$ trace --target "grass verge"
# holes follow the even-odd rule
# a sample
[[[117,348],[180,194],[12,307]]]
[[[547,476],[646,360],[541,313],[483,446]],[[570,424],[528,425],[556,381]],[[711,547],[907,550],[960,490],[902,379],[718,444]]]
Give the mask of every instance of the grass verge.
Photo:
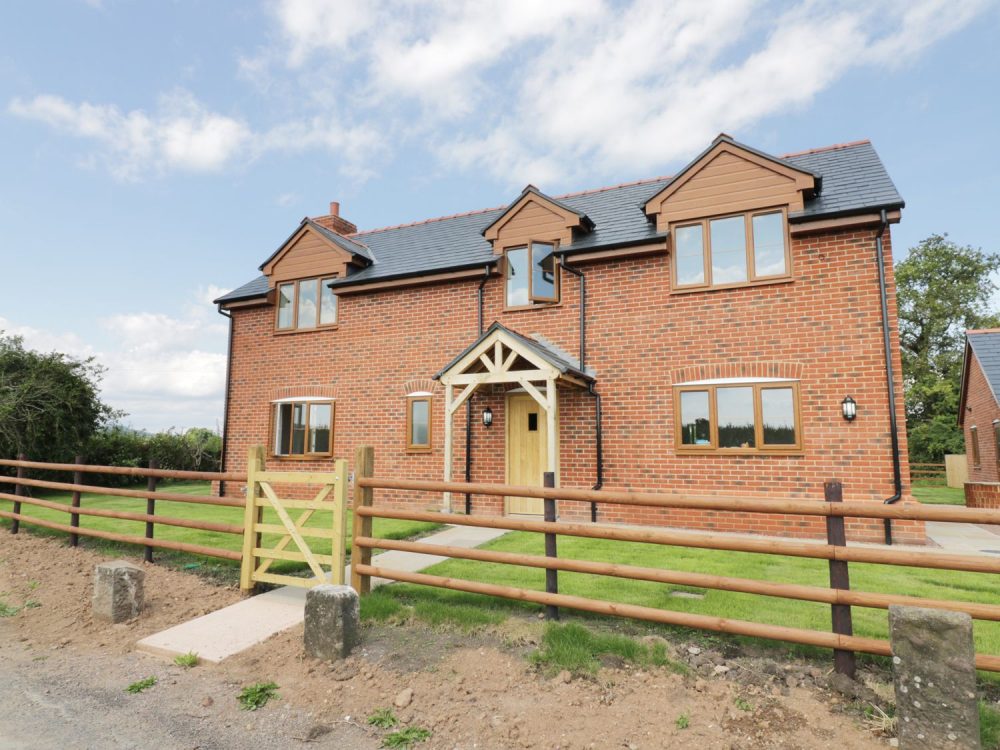
[[[551,623],[546,626],[540,648],[529,655],[529,660],[550,676],[565,670],[575,675],[594,675],[603,664],[619,662],[646,667],[669,667],[679,673],[687,673],[686,666],[671,660],[667,655],[665,642],[647,645],[627,636],[610,633],[599,633],[576,623],[562,624]]]
[[[911,487],[912,496],[921,502],[931,504],[942,504],[964,506],[965,502],[964,489],[947,487],[939,484],[926,484],[914,483]]]

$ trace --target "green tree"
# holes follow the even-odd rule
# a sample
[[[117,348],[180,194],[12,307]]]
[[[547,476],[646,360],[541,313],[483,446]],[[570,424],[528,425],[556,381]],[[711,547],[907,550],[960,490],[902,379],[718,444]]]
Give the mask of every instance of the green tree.
[[[917,462],[941,462],[945,453],[964,453],[963,435],[957,424],[962,364],[966,329],[1000,326],[1000,318],[990,305],[997,288],[991,277],[1000,269],[1000,256],[951,242],[946,235],[931,235],[909,251],[909,256],[895,267],[908,434],[911,460]]]
[[[43,354],[25,348],[21,337],[6,335],[0,330],[0,456],[13,457],[22,452],[35,460],[61,461],[70,459],[95,431],[121,415],[100,400],[98,388],[104,369],[91,358],[80,360],[58,353]]]

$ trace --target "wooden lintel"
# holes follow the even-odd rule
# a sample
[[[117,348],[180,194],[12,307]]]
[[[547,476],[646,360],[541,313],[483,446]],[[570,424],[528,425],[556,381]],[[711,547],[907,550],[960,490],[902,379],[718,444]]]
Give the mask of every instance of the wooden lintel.
[[[483,279],[483,268],[478,268],[452,272],[429,274],[366,284],[348,285],[337,286],[333,288],[337,295],[344,295],[371,292],[387,289],[391,289],[418,286],[457,280],[472,279]]]
[[[456,374],[448,378],[447,384],[458,385],[468,385],[474,383],[478,385],[498,383],[519,383],[523,378],[532,381],[543,381],[553,377],[559,377],[559,373],[555,369],[547,370],[537,369],[539,370],[523,370],[489,373]]]
[[[867,213],[856,215],[796,223],[789,223],[789,231],[793,236],[825,230],[877,225],[881,218],[879,213]],[[887,212],[888,223],[899,223],[901,216],[901,212],[899,210]]]
[[[583,263],[607,259],[663,254],[667,252],[666,240],[661,240],[654,243],[614,249],[575,253],[568,256],[567,261],[572,264]]]
[[[262,295],[262,296],[255,298],[230,302],[225,302],[220,304],[220,308],[227,310],[255,307],[268,305],[269,303],[266,295]]]

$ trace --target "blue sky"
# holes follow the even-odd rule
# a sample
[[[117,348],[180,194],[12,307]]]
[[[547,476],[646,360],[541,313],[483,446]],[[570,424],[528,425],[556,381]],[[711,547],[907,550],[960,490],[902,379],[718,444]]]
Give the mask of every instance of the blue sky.
[[[604,2],[600,0],[490,1],[434,3],[313,0],[143,3],[124,0],[41,1],[0,7],[0,258],[3,270],[0,329],[23,335],[30,346],[95,356],[108,367],[104,398],[129,412],[131,425],[152,429],[221,424],[227,326],[209,300],[254,277],[257,267],[306,215],[323,215],[331,199],[362,229],[504,204],[528,181],[553,194],[673,173],[721,131],[776,154],[870,137],[907,202],[902,224],[892,230],[897,259],[927,234],[946,231],[957,241],[1000,252],[1000,228],[994,218],[1000,158],[994,142],[1000,117],[1000,6],[979,0],[884,0],[880,2]]]

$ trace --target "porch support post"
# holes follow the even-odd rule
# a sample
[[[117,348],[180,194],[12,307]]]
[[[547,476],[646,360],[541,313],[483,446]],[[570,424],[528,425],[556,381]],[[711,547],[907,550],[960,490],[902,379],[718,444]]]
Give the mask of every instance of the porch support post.
[[[557,403],[556,386],[556,380],[550,376],[546,382],[546,408],[547,430],[547,471],[555,474],[557,470],[556,414]]]
[[[453,386],[450,382],[445,385],[445,423],[444,446],[444,481],[449,483],[452,479],[453,435],[453,410],[452,406],[453,396]],[[442,513],[452,513],[452,498],[450,492],[445,492],[443,496]]]

